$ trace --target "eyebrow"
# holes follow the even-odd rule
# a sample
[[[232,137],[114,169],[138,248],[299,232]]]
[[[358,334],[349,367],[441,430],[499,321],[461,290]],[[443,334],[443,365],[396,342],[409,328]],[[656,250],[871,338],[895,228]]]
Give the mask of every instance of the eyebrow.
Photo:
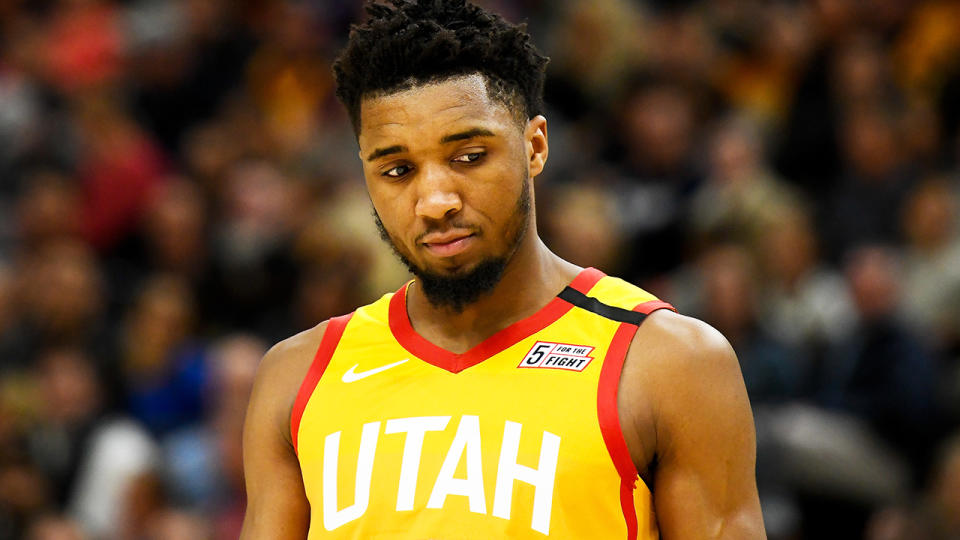
[[[484,137],[495,136],[495,133],[485,128],[473,128],[465,131],[443,136],[440,140],[440,144],[446,144],[452,142],[467,140],[477,137]],[[368,161],[373,161],[379,158],[389,155],[408,151],[407,147],[400,145],[387,147],[374,150],[367,158]]]
[[[377,149],[370,154],[367,159],[368,161],[372,161],[384,156],[392,154],[399,153],[407,151],[407,147],[399,145],[395,145],[389,147]]]
[[[444,136],[440,139],[441,144],[444,144],[452,142],[466,140],[477,137],[490,136],[496,136],[493,132],[488,129],[482,128],[473,128],[465,131]]]

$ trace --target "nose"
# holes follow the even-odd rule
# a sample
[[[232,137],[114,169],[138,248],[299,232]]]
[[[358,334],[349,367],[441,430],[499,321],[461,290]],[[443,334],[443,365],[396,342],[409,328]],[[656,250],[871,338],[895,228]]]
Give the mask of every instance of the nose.
[[[422,167],[419,176],[418,197],[415,212],[418,217],[436,220],[440,220],[450,215],[455,214],[462,209],[462,200],[458,191],[456,182],[447,171],[443,171],[439,166]]]

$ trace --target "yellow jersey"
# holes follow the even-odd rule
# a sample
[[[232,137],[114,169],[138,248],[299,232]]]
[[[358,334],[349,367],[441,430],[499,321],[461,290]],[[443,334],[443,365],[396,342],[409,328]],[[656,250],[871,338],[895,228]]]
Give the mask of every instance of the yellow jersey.
[[[329,322],[315,358],[296,398],[291,419],[291,433],[311,510],[309,539],[428,539],[445,540],[507,538],[650,539],[659,537],[650,492],[638,475],[622,434],[617,409],[618,381],[626,352],[646,313],[672,307],[629,283],[590,268],[583,270],[566,289],[535,314],[505,328],[463,354],[455,354],[432,344],[413,330],[406,311],[406,285],[395,293]]]

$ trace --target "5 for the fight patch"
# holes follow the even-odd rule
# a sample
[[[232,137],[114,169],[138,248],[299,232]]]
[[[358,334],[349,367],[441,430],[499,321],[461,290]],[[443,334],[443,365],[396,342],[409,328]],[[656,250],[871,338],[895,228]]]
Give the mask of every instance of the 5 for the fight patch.
[[[537,341],[524,357],[517,368],[540,368],[559,369],[580,372],[584,370],[593,358],[590,354],[594,347],[561,343]]]

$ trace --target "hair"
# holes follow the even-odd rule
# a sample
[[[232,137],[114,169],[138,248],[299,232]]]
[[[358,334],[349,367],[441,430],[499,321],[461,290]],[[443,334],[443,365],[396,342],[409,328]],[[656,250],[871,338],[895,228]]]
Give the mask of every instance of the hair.
[[[489,97],[504,104],[519,119],[525,121],[543,112],[543,91],[547,58],[539,53],[531,42],[525,25],[516,25],[465,0],[388,0],[387,4],[369,3],[365,6],[370,18],[362,24],[352,26],[348,42],[333,66],[337,84],[337,95],[346,108],[356,133],[360,134],[360,108],[363,99],[390,94],[417,86],[438,82],[454,77],[480,73],[485,79]]]

